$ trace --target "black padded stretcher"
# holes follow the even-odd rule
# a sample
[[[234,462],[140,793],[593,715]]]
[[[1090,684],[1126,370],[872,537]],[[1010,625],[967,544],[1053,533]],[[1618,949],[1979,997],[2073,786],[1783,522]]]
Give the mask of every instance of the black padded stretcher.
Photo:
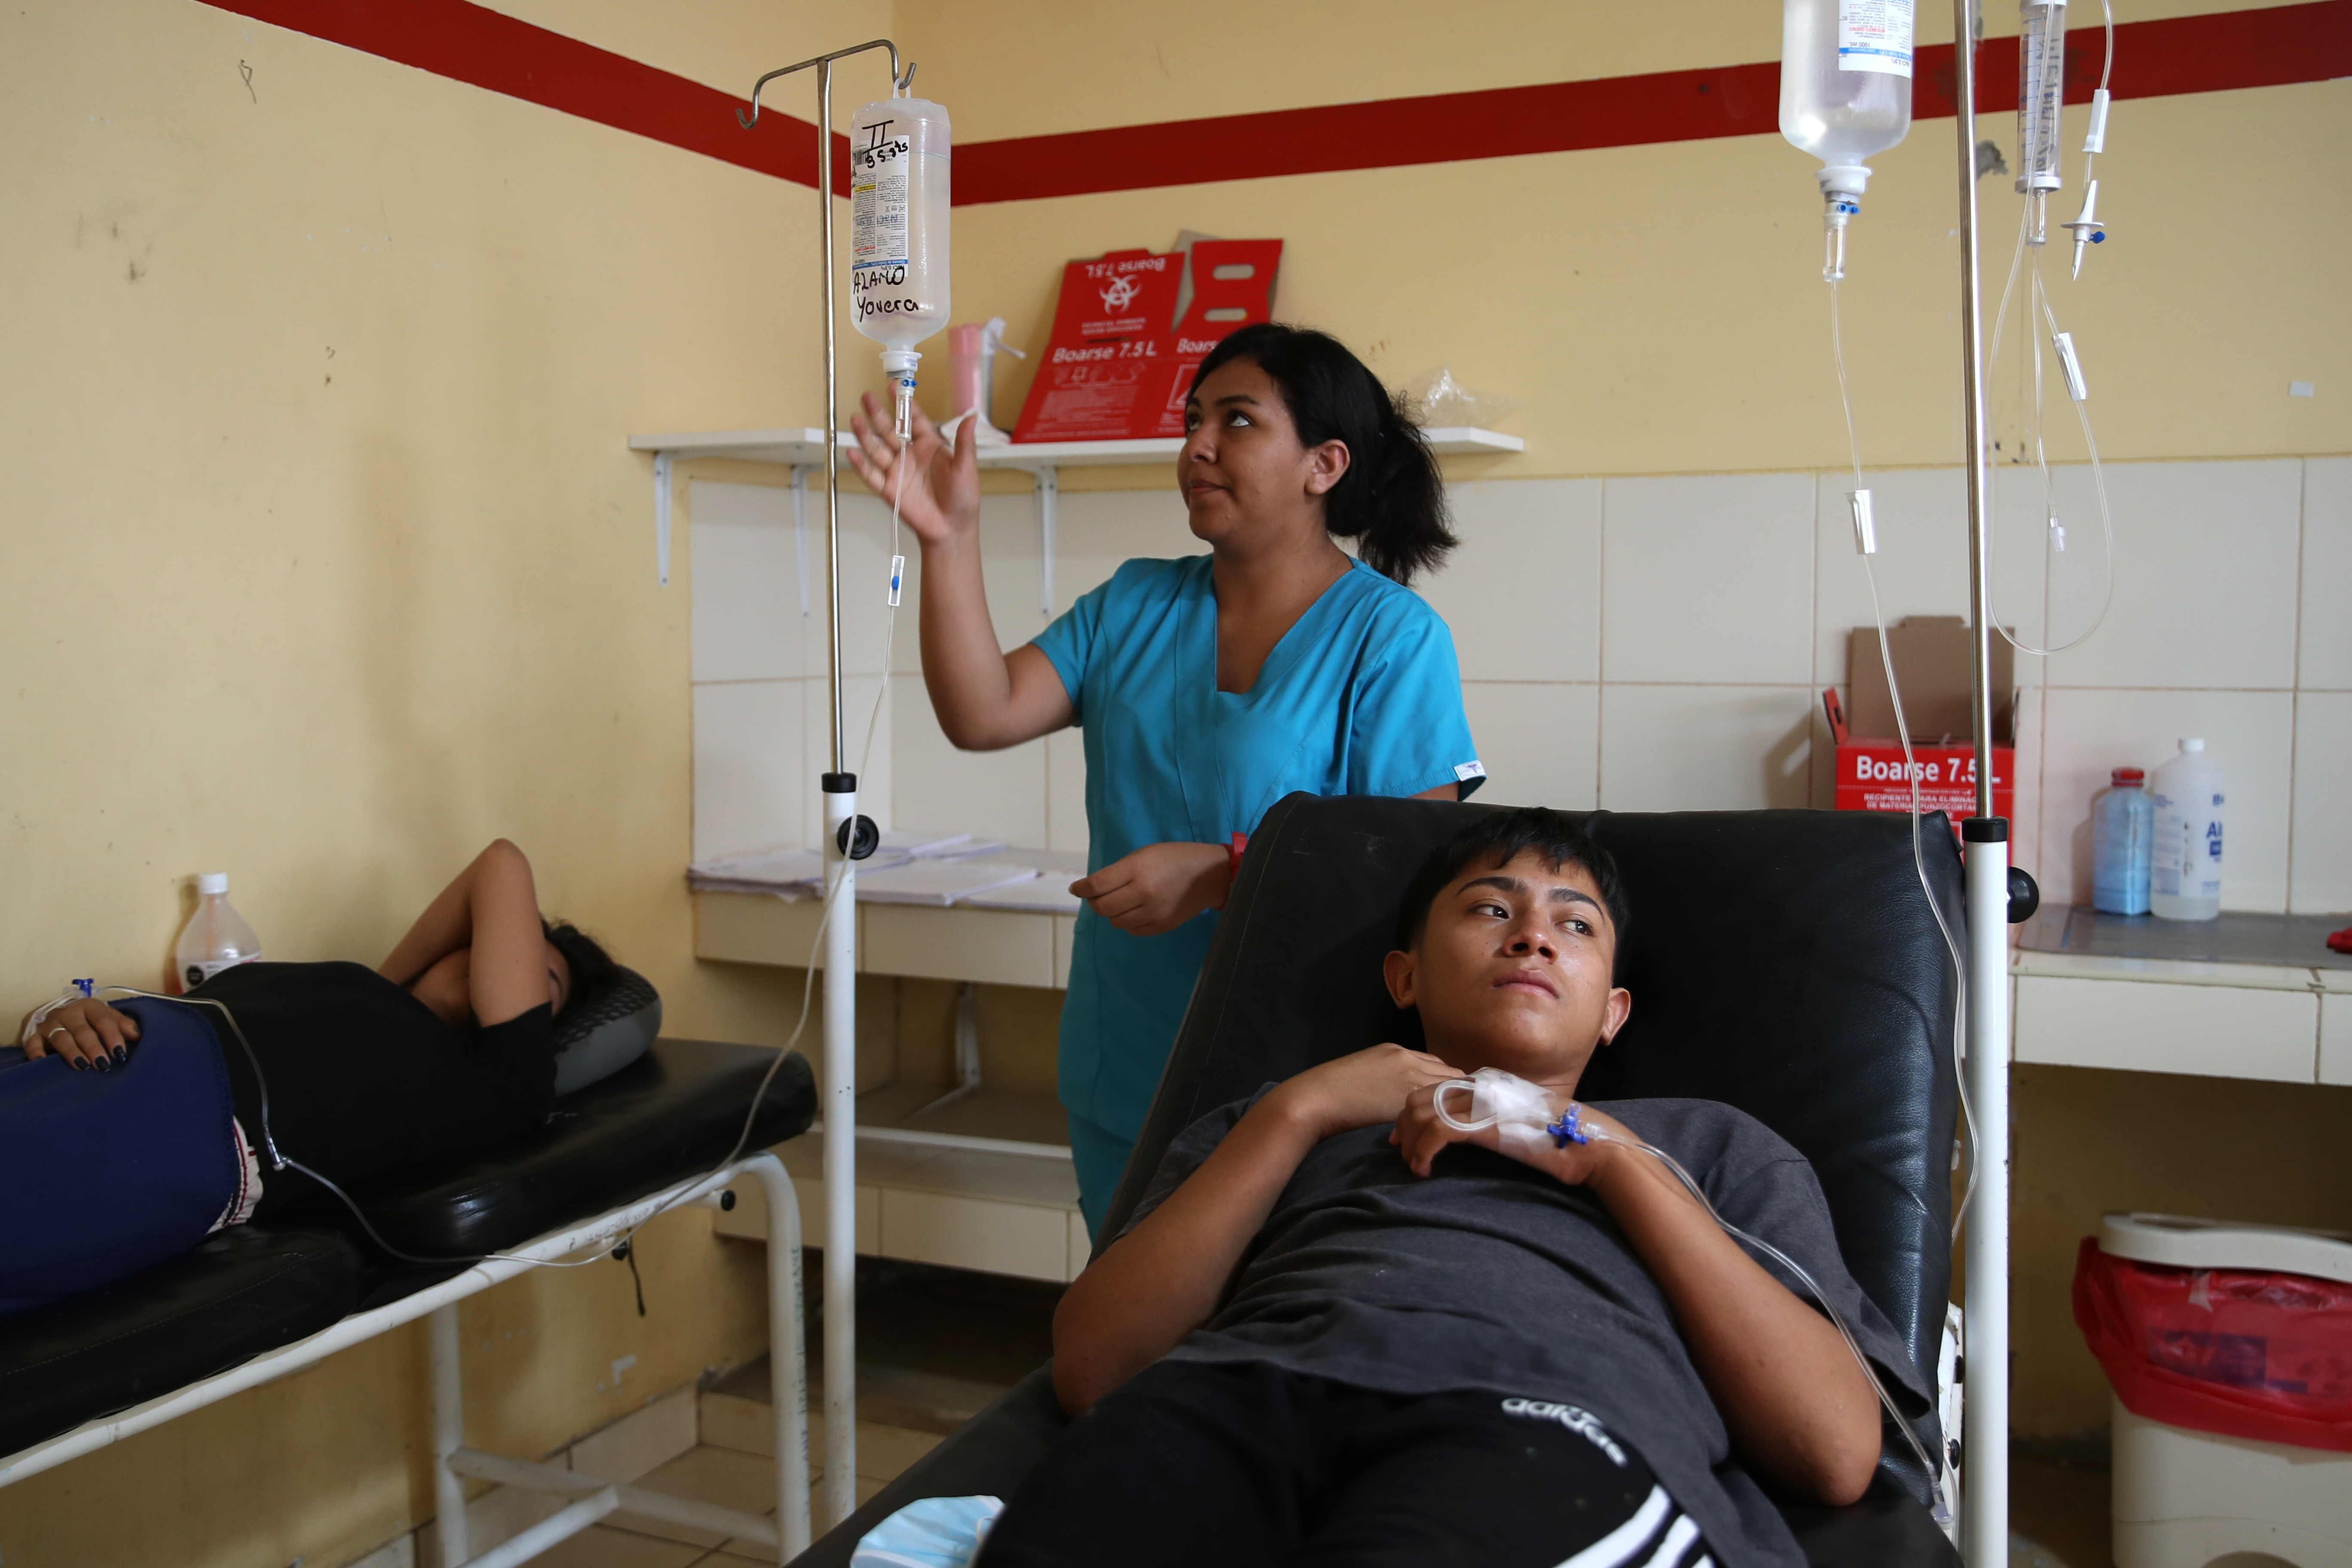
[[[1952,1033],[1955,977],[1916,871],[1908,822],[1868,813],[1745,812],[1644,815],[1594,813],[1582,820],[1621,862],[1633,909],[1620,970],[1636,1002],[1628,1026],[1595,1063],[1580,1093],[1593,1100],[1663,1095],[1717,1099],[1755,1114],[1807,1155],[1820,1176],[1849,1270],[1934,1377],[1950,1280],[1948,1168],[1957,1104]],[[1290,795],[1257,828],[1108,1224],[1118,1234],[1173,1136],[1205,1112],[1336,1055],[1383,1039],[1418,1044],[1414,1024],[1390,1005],[1379,975],[1405,884],[1424,857],[1485,807],[1420,801]],[[795,1561],[805,1568],[844,1568],[858,1538],[890,1513],[923,1496],[1012,1495],[1063,1424],[1045,1367],[924,1458]],[[1864,1501],[1846,1509],[1783,1508],[1813,1568],[1947,1568],[1959,1560],[1922,1502],[1927,1489],[1906,1444],[1890,1431],[1877,1479]],[[1953,929],[1961,929],[1961,866],[1941,816],[1922,824],[1928,874]],[[1914,1426],[1931,1454],[1941,1440],[1931,1415]]]
[[[323,1330],[355,1311],[388,1304],[462,1270],[464,1264],[405,1265],[371,1244],[339,1204],[306,1201],[285,1223],[236,1227],[142,1275],[0,1321],[0,1458],[216,1374]],[[549,1123],[527,1140],[445,1164],[412,1171],[356,1194],[373,1224],[394,1247],[423,1257],[468,1257],[516,1247],[692,1177],[718,1163],[736,1144],[761,1077],[776,1058],[770,1048],[689,1040],[661,1040],[635,1065],[559,1101]],[[761,1101],[746,1152],[759,1152],[804,1131],[814,1117],[815,1096],[810,1066],[795,1053],[782,1062]]]

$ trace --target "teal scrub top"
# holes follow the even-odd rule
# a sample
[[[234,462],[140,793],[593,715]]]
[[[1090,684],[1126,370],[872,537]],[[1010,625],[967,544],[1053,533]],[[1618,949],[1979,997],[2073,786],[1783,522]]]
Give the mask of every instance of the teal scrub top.
[[[1209,555],[1171,560],[1130,560],[1035,638],[1068,690],[1085,745],[1090,872],[1154,842],[1223,843],[1253,829],[1271,805],[1289,793],[1407,796],[1455,782],[1465,797],[1484,780],[1465,713],[1456,656],[1447,625],[1419,595],[1358,562],[1325,592],[1276,645],[1247,693],[1217,690],[1217,611]],[[1059,1097],[1067,1110],[1125,1140],[1137,1137],[1216,927],[1212,910],[1167,933],[1143,938],[1118,930],[1087,906],[1079,913],[1060,1036]]]

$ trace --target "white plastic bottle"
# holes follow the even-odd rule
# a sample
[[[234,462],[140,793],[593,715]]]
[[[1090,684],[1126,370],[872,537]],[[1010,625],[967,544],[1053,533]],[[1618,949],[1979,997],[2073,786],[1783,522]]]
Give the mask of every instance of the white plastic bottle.
[[[199,904],[178,937],[174,957],[174,976],[182,992],[191,990],[228,967],[260,958],[260,943],[251,927],[227,900],[228,879],[226,873],[205,873],[198,878]]]
[[[948,325],[950,307],[950,124],[947,110],[938,103],[907,95],[866,104],[854,115],[850,135],[852,222],[850,259],[852,320],[858,331],[883,345],[883,366],[893,384],[903,426],[911,400],[918,355],[913,346]]]
[[[1824,196],[1829,254],[1823,275],[1833,281],[1843,276],[1844,226],[1857,213],[1871,172],[1864,160],[1903,141],[1911,122],[1915,0],[1785,0],[1779,124],[1785,140],[1825,164],[1817,177]]]
[[[2207,753],[2201,738],[2181,739],[2179,754],[2156,770],[2151,784],[2154,826],[2150,873],[2150,909],[2157,917],[2182,921],[2213,920],[2220,914],[2223,848],[2224,782],[2221,771]]]

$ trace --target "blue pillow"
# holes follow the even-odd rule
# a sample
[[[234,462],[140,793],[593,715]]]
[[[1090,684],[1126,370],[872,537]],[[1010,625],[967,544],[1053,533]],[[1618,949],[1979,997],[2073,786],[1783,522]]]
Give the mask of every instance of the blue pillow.
[[[54,1054],[28,1060],[16,1048],[0,1049],[0,1200],[8,1205],[6,1245],[0,1248],[0,1315],[109,1283],[188,1250],[201,1242],[240,1189],[228,1079],[207,1008],[139,998],[120,1005],[142,1027],[126,1062],[105,1072],[76,1069]]]

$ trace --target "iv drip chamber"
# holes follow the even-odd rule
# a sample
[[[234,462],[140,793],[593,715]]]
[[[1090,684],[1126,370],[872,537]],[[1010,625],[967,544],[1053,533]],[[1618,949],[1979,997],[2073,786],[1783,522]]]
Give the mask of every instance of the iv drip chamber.
[[[1870,172],[1863,161],[1902,142],[1911,124],[1915,0],[1785,0],[1779,123],[1785,140],[1824,163],[1818,178],[1824,198],[1828,251],[1824,277],[1833,281],[1843,276],[1843,228],[1859,209]]]
[[[2027,196],[2030,205],[2028,242],[2036,246],[2045,242],[2047,195],[2062,186],[2060,136],[2063,89],[2066,0],[2026,0],[2021,10],[2017,190]]]
[[[863,106],[853,118],[850,136],[851,193],[850,298],[854,327],[882,346],[884,367],[893,384],[903,436],[911,403],[919,343],[950,324],[950,121],[945,107],[927,100],[898,95]]]

